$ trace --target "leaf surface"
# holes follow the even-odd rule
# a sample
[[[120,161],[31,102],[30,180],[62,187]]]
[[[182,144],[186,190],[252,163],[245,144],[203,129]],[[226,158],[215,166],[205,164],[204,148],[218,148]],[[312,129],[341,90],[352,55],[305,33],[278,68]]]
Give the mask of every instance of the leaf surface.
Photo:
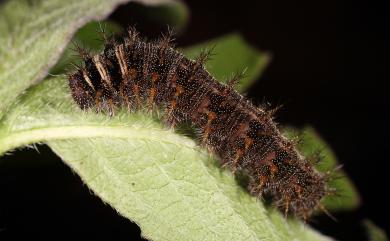
[[[153,240],[331,240],[295,220],[286,221],[279,213],[271,210],[269,215],[261,201],[251,196],[238,185],[231,173],[220,168],[212,157],[196,145],[194,141],[165,128],[161,124],[156,118],[141,112],[130,114],[120,111],[115,117],[110,118],[103,114],[82,111],[73,103],[64,77],[50,78],[30,89],[26,93],[1,120],[0,133],[0,152],[26,144],[45,141],[82,179],[96,195],[116,209],[120,214],[137,223],[141,228],[143,236]]]

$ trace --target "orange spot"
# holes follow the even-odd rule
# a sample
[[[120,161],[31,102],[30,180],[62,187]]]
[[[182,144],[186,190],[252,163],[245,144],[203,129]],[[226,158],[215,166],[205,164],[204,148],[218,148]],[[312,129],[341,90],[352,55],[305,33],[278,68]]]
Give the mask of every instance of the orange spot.
[[[211,111],[211,112],[208,113],[208,123],[211,123],[216,117],[216,113]]]
[[[203,137],[203,138],[202,142],[205,143],[206,143],[206,141],[211,131],[211,127],[207,125],[204,130]]]
[[[158,82],[157,81],[159,77],[159,73],[158,75],[156,72],[153,72],[151,76],[152,83]]]
[[[244,133],[246,133],[249,129],[249,125],[246,123],[241,123],[239,124],[238,125],[237,131],[236,133],[240,136],[244,135]]]
[[[176,97],[182,94],[184,91],[183,87],[179,85],[176,85],[176,90],[175,95]]]
[[[137,70],[135,68],[131,68],[129,72],[130,78],[134,80],[137,76]]]
[[[273,179],[275,175],[278,171],[278,167],[273,163],[272,163],[268,166],[270,167],[271,177]]]
[[[176,108],[177,104],[176,100],[172,100],[174,101],[171,101],[171,109],[174,110],[172,109]]]
[[[245,150],[249,149],[252,145],[253,143],[253,139],[252,139],[248,137],[246,137],[245,140]]]
[[[233,161],[233,164],[236,164],[241,157],[243,156],[244,152],[243,150],[239,149],[236,151],[235,157]]]
[[[141,103],[140,97],[139,93],[140,95],[140,89],[138,85],[136,84],[134,84],[132,88],[136,98],[137,106],[140,107]]]
[[[274,151],[269,153],[268,152],[267,156],[263,159],[260,161],[268,164],[273,164],[272,161],[272,160],[276,158],[276,155]]]
[[[153,103],[154,99],[157,94],[157,89],[154,87],[153,86],[150,90],[150,93],[148,103],[149,107],[151,107]]]
[[[267,177],[262,175],[260,177],[260,182],[258,187],[258,191],[259,189],[261,194],[262,190],[264,187],[267,181]]]
[[[122,99],[124,99],[125,102],[128,110],[129,112],[131,109],[131,105],[128,97],[124,92],[124,85],[125,84],[121,83],[120,88],[120,95]]]
[[[211,111],[208,114],[208,120],[206,126],[204,130],[203,139],[203,143],[205,143],[211,131],[211,125],[212,121],[216,118],[216,113]]]
[[[177,104],[176,100],[172,100],[169,107],[167,115],[168,117],[169,120],[171,116],[174,109],[176,108]]]
[[[236,152],[234,160],[233,159],[232,169],[233,175],[236,171],[236,168],[239,160],[243,155],[246,152],[242,151],[244,150],[238,149]]]

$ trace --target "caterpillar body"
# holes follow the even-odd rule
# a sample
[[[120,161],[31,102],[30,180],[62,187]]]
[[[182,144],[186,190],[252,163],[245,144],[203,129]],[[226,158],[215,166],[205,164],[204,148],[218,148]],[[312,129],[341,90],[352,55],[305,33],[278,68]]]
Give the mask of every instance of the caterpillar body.
[[[205,51],[195,60],[190,60],[173,48],[171,35],[167,34],[157,41],[149,42],[141,40],[138,33],[134,28],[130,28],[127,36],[120,41],[108,41],[102,53],[93,56],[81,48],[77,48],[85,64],[67,77],[73,98],[82,109],[95,108],[113,115],[117,107],[124,107],[131,111],[145,106],[149,108],[159,107],[163,109],[167,125],[173,126],[187,121],[199,130],[198,137],[201,143],[218,156],[222,164],[234,171],[243,170],[248,174],[249,180],[247,188],[252,195],[259,196],[270,196],[274,204],[282,209],[286,214],[290,212],[301,218],[307,219],[315,209],[324,209],[319,201],[330,191],[326,184],[327,175],[316,171],[312,164],[296,150],[295,143],[282,135],[273,120],[271,112],[255,106],[233,88],[238,76],[234,78],[226,85],[215,80],[203,66],[211,52]]]

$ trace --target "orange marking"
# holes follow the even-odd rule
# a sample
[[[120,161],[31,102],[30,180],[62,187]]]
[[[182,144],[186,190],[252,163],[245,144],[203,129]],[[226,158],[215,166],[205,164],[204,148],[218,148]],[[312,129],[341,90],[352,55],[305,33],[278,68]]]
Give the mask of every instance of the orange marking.
[[[176,107],[177,103],[176,100],[172,100],[169,107],[168,113],[167,114],[169,120],[171,116],[173,111]]]
[[[258,187],[258,189],[260,190],[260,194],[261,193],[267,181],[267,177],[262,175],[260,177],[260,183]]]
[[[157,94],[157,89],[154,87],[153,86],[150,90],[150,93],[148,102],[148,106],[150,106],[147,108],[151,108],[153,106],[153,102],[155,97]]]
[[[171,109],[174,110],[172,109],[176,108],[177,104],[176,100],[172,100],[174,101],[171,101]]]
[[[249,137],[245,137],[245,150],[248,150],[252,145],[254,141]]]
[[[243,156],[245,152],[243,150],[239,149],[236,152],[234,160],[233,159],[232,170],[233,174],[235,174],[237,166],[239,159]]]
[[[205,128],[204,132],[203,137],[202,143],[206,143],[206,141],[211,131],[211,128],[208,124]]]
[[[270,168],[271,175],[271,179],[273,179],[275,175],[278,171],[278,167],[273,163],[271,162],[269,166]]]
[[[134,80],[137,76],[137,70],[135,68],[131,68],[129,72],[129,75],[132,80]]]
[[[246,123],[241,123],[239,124],[238,124],[237,135],[241,135],[240,136],[246,133],[249,129],[249,125]]]
[[[243,150],[239,149],[236,151],[235,157],[233,161],[233,165],[235,166],[240,158],[242,157],[245,152]]]
[[[121,98],[125,99],[127,96],[124,95],[124,85],[122,82],[120,85],[119,91],[119,95],[120,93]]]
[[[215,112],[209,112],[208,115],[208,122],[211,123],[213,119],[214,120],[215,119],[217,115],[216,114]]]
[[[177,97],[183,93],[184,91],[183,87],[179,85],[176,85],[176,89],[175,96]]]
[[[133,89],[134,94],[135,94],[137,105],[139,107],[141,106],[141,102],[139,94],[140,94],[140,89],[138,85],[136,84],[134,84],[132,89]]]
[[[274,151],[269,153],[268,153],[266,157],[265,158],[261,160],[261,162],[274,164],[272,162],[272,160],[276,158],[276,155]]]
[[[132,110],[131,109],[131,105],[128,97],[124,92],[124,85],[125,84],[121,83],[120,88],[120,95],[123,100],[124,98],[128,111]]]
[[[155,72],[153,72],[151,76],[152,83],[158,82],[157,81],[159,77],[159,74]]]
[[[212,121],[216,118],[216,113],[211,111],[211,112],[208,113],[208,120],[206,126],[204,130],[203,138],[202,142],[205,143],[206,143],[206,139],[207,139],[211,131],[211,125]]]

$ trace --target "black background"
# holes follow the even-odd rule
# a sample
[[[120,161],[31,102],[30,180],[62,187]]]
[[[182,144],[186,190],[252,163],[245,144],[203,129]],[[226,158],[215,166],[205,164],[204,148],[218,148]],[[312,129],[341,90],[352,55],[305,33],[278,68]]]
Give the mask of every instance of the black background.
[[[187,1],[191,14],[189,24],[177,40],[179,46],[189,45],[237,30],[253,45],[262,50],[270,51],[273,55],[272,63],[264,74],[249,91],[248,96],[257,103],[266,100],[275,104],[284,104],[284,108],[277,114],[278,123],[300,126],[308,124],[313,125],[334,150],[361,194],[363,204],[354,212],[334,213],[339,222],[334,222],[325,216],[314,218],[312,225],[324,233],[341,240],[365,240],[365,231],[361,224],[362,219],[369,218],[385,230],[390,230],[388,219],[390,199],[386,193],[389,189],[387,162],[387,112],[389,106],[387,100],[388,89],[384,83],[390,79],[385,76],[384,54],[387,49],[385,35],[388,28],[385,7],[374,1],[355,1],[350,3],[345,1],[255,1],[243,0],[236,2],[199,0]],[[98,240],[126,240],[139,238],[139,229],[91,194],[86,186],[46,146],[39,146],[39,154],[34,149],[17,151],[14,155],[3,157],[0,166],[0,240],[6,239],[15,240],[20,237],[44,240],[73,239],[82,238]],[[118,10],[110,17],[125,26],[135,22],[142,33],[148,36],[156,36],[166,27],[142,18],[143,6],[129,3]]]

